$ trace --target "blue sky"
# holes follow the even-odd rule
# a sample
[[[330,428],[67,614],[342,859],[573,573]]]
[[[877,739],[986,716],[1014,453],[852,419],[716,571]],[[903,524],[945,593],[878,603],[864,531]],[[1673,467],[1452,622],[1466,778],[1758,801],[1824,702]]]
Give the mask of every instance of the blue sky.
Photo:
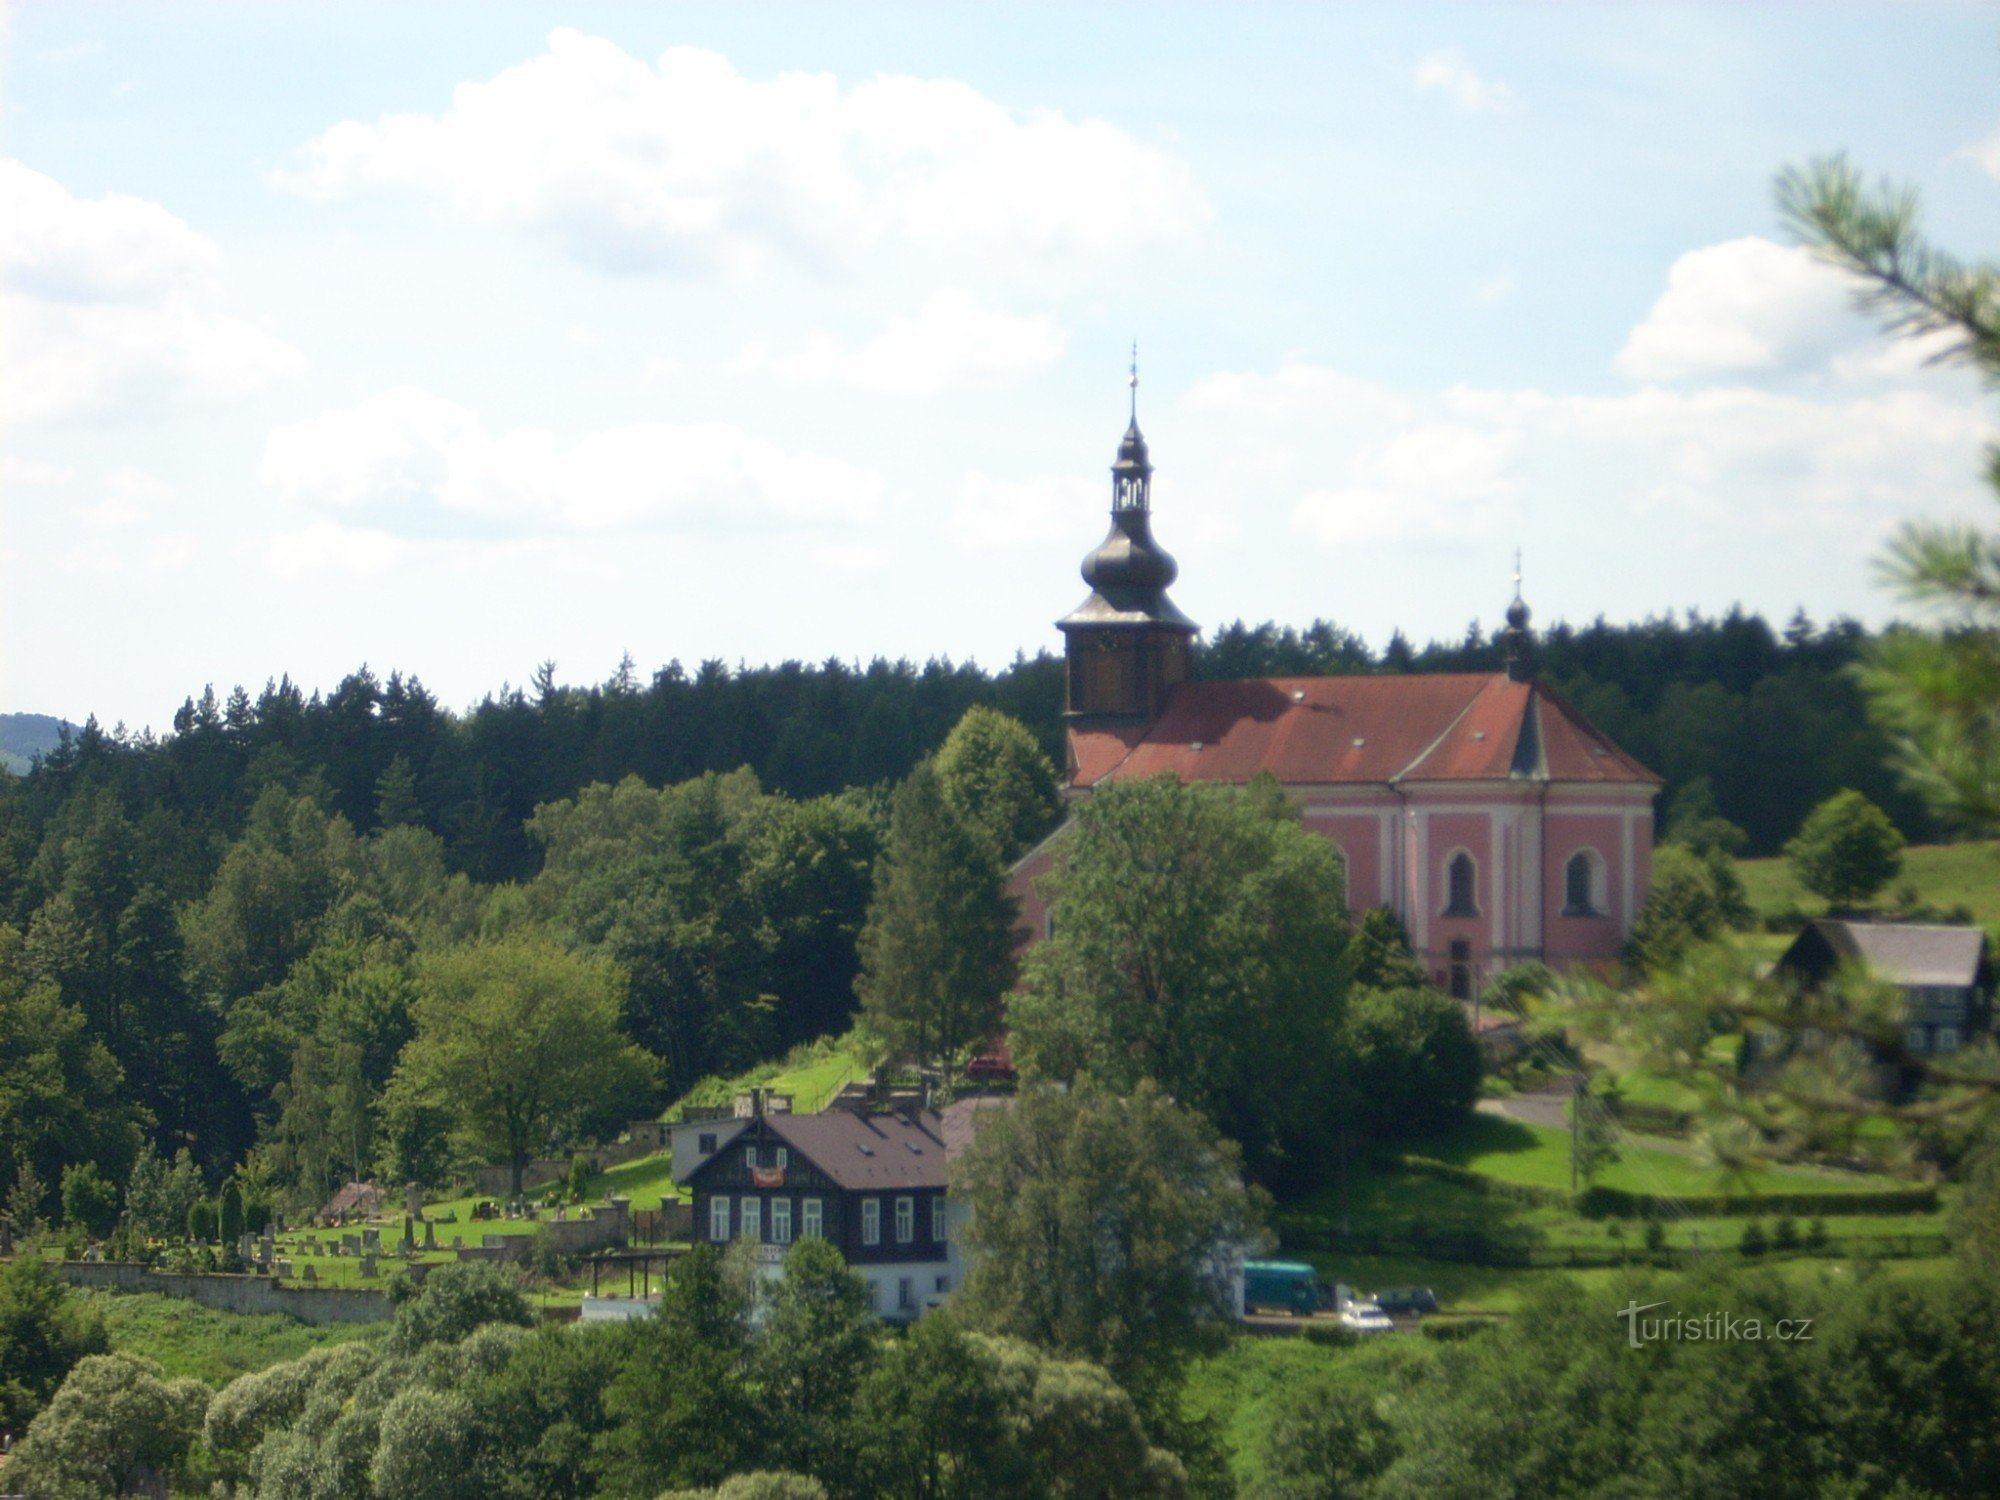
[[[604,680],[619,662],[947,655],[993,663],[1058,642],[1051,623],[1084,592],[1074,567],[1101,534],[1129,340],[1141,340],[1141,413],[1159,468],[1157,533],[1183,564],[1176,599],[1199,621],[1331,618],[1377,641],[1497,624],[1518,545],[1538,619],[1633,618],[1678,607],[1889,616],[1868,562],[1908,516],[1989,517],[1976,475],[1994,407],[1966,372],[1927,369],[1847,310],[1841,283],[1784,240],[1770,203],[1776,169],[1832,149],[1922,189],[1934,236],[1973,256],[2000,243],[2000,5],[990,6],[38,5],[8,14],[0,194],[0,386],[5,410],[1,708],[163,726],[185,693],[279,675],[324,688],[361,663],[416,674],[456,707],[552,658],[566,681]]]

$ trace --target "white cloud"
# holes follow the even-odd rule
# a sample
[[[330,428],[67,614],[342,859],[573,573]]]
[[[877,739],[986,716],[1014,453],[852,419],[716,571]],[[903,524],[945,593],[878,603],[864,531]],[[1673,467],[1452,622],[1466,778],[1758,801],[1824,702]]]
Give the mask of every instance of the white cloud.
[[[1414,82],[1419,93],[1440,93],[1463,113],[1512,114],[1522,107],[1515,92],[1504,82],[1484,78],[1473,70],[1463,55],[1457,49],[1448,49],[1428,55],[1419,61],[1414,71]]]
[[[1043,475],[1010,482],[975,471],[966,476],[952,514],[952,530],[962,545],[981,550],[1014,549],[1073,539],[1109,508],[1109,484],[1093,484],[1078,477]]]
[[[1511,271],[1502,271],[1484,280],[1475,290],[1475,299],[1484,304],[1497,304],[1510,298],[1517,289],[1517,279]]]
[[[265,332],[220,310],[216,272],[221,258],[214,244],[156,203],[113,193],[97,200],[77,199],[52,179],[14,161],[0,160],[0,330],[6,341],[0,367],[0,401],[12,421],[29,424],[81,418],[118,418],[242,396],[302,367],[298,353]]]
[[[1957,155],[1973,162],[1990,177],[2000,181],[2000,128],[1977,141],[1962,148]]]
[[[372,528],[353,528],[330,522],[316,522],[306,527],[273,535],[263,550],[267,569],[280,578],[293,579],[326,572],[356,578],[379,576],[418,551],[419,545]]]
[[[1398,433],[1386,442],[1363,450],[1352,461],[1352,483],[1342,487],[1309,491],[1293,508],[1296,525],[1322,542],[1332,544],[1413,538],[1487,537],[1520,517],[1515,501],[1522,483],[1509,469],[1517,439],[1509,432],[1435,423]]]
[[[154,475],[134,467],[124,467],[114,472],[106,483],[104,498],[81,512],[81,518],[88,529],[103,531],[128,529],[146,520],[157,502],[172,497],[173,487]]]
[[[1786,247],[1758,237],[1746,237],[1685,253],[1670,267],[1666,289],[1628,339],[1613,363],[1620,372],[1638,379],[1673,380],[1691,376],[1776,371],[1821,366],[1843,348],[1866,336],[1866,327],[1852,313],[1848,288],[1839,273],[1800,247]]]
[[[716,268],[744,274],[772,261],[840,263],[887,244],[1052,264],[1188,233],[1208,219],[1209,207],[1182,161],[1103,120],[1070,118],[1050,110],[1014,111],[960,82],[884,75],[846,88],[829,74],[785,73],[765,81],[743,77],[721,54],[690,47],[670,48],[654,66],[603,40],[560,28],[542,54],[483,81],[459,84],[443,114],[406,113],[336,124],[308,143],[279,184],[322,199],[369,186],[401,186],[438,197],[474,222],[507,226],[553,241],[578,261],[621,273]]]
[[[1331,548],[1405,542],[1448,544],[1551,528],[1611,537],[1623,521],[1646,515],[1677,520],[1686,537],[1767,549],[1810,528],[1816,539],[1838,536],[1851,557],[1875,546],[1885,528],[1901,517],[1937,513],[1977,500],[1981,451],[1997,432],[1976,392],[1913,384],[1880,389],[1832,388],[1801,395],[1740,384],[1684,389],[1651,386],[1610,397],[1462,386],[1434,396],[1410,395],[1296,361],[1268,374],[1233,372],[1204,380],[1202,413],[1215,425],[1197,440],[1222,452],[1256,452],[1263,467],[1254,488],[1287,509],[1296,529]],[[1239,492],[1243,481],[1233,472],[1195,476],[1190,487],[1201,496]]]
[[[772,355],[757,345],[745,350],[739,366],[750,371],[769,369],[786,379],[804,382],[833,382],[901,394],[930,394],[965,384],[1014,378],[1042,369],[1059,359],[1067,346],[1067,332],[1047,316],[1021,317],[985,308],[964,290],[944,289],[933,293],[914,317],[896,317],[880,335],[851,349],[820,333],[792,352]]]
[[[880,477],[835,459],[785,451],[730,424],[645,422],[593,433],[565,445],[546,429],[518,428],[496,435],[463,406],[413,387],[397,387],[345,410],[331,411],[271,432],[259,473],[286,500],[341,510],[394,514],[406,522],[425,505],[465,518],[524,529],[610,529],[673,520],[723,524],[772,516],[799,522],[853,522],[871,518],[880,506]]]

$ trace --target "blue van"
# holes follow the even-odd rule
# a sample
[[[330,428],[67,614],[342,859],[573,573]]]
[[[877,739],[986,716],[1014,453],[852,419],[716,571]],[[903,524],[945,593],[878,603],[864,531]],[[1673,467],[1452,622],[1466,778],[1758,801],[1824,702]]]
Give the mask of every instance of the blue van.
[[[1325,1290],[1312,1266],[1302,1263],[1267,1261],[1250,1261],[1243,1264],[1245,1312],[1280,1312],[1296,1316],[1311,1316],[1325,1305]]]

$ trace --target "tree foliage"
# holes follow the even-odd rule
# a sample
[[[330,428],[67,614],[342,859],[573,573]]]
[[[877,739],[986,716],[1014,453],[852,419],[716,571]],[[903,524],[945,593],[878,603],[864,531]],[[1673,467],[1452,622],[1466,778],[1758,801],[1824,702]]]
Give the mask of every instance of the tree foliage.
[[[1055,766],[1024,724],[994,709],[980,705],[967,710],[935,756],[934,766],[944,800],[960,820],[984,838],[997,862],[1010,863],[1053,826],[1059,814],[1058,780]]]
[[[2000,825],[2000,544],[1970,523],[1914,523],[1904,524],[1879,565],[1882,576],[1907,600],[1934,614],[1937,629],[1892,629],[1870,651],[1864,680],[1875,719],[1894,737],[1900,769],[1908,783],[1949,821],[1981,831]],[[1862,302],[1880,314],[1892,334],[1925,341],[1932,361],[1969,363],[1990,379],[2000,375],[2000,268],[1989,262],[1964,263],[1931,245],[1921,233],[1917,194],[1885,183],[1871,187],[1845,158],[1835,156],[1781,173],[1777,186],[1780,211],[1799,239],[1857,279]],[[1988,465],[1988,483],[2000,490],[2000,460]]]
[[[1101,1363],[1126,1385],[1156,1383],[1224,1312],[1224,1266],[1255,1227],[1259,1209],[1241,1182],[1236,1151],[1198,1114],[1173,1102],[1150,1080],[1141,1080],[1127,1095],[1106,1091],[1085,1079],[1070,1089],[1029,1088],[1012,1109],[984,1115],[977,1136],[954,1168],[954,1190],[963,1193],[971,1211],[966,1232],[972,1267],[960,1296],[969,1318],[985,1329],[1021,1337],[1058,1353]]]
[[[1003,892],[1001,872],[991,835],[966,819],[946,796],[941,774],[926,763],[918,766],[896,791],[866,923],[859,937],[860,973],[856,982],[863,1020],[896,1057],[926,1064],[944,1062],[990,1033],[999,1021],[1001,997],[1013,978],[1013,905]]]
[[[74,1368],[48,1405],[34,1418],[6,1469],[7,1481],[24,1494],[56,1500],[86,1500],[136,1493],[162,1493],[200,1431],[211,1391],[193,1379],[164,1380],[157,1364],[127,1353],[89,1354]]]
[[[412,1086],[449,1102],[461,1133],[512,1167],[512,1192],[518,1196],[526,1161],[587,1119],[635,1107],[652,1089],[655,1063],[618,1028],[623,976],[605,960],[569,953],[544,940],[513,936],[488,944],[444,950],[424,963],[414,1013],[417,1031],[398,1064]]]
[[[1858,792],[1846,789],[1815,808],[1784,851],[1800,884],[1838,908],[1864,903],[1900,872],[1904,840],[1886,815]]]
[[[1311,1145],[1323,1124],[1350,971],[1344,875],[1336,846],[1304,830],[1273,785],[1248,792],[1211,784],[1185,785],[1170,777],[1100,788],[1079,810],[1045,883],[1055,935],[1033,951],[1007,1011],[1016,1058],[1041,1077],[1067,1079],[1088,1072],[1109,1088],[1128,1089],[1145,1077],[1210,1118],[1263,1169]]]

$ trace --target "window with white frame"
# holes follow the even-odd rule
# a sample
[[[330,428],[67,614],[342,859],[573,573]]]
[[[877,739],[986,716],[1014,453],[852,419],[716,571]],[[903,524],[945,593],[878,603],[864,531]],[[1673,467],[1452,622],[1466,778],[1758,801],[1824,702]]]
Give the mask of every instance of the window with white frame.
[[[793,1206],[790,1197],[779,1197],[771,1201],[771,1242],[782,1245],[791,1243],[793,1238]]]
[[[755,1169],[759,1166],[758,1153],[758,1148],[754,1144],[745,1146],[745,1166],[751,1169]]]
[[[1920,1025],[1906,1027],[1906,1048],[1910,1053],[1921,1054],[1928,1052],[1927,1037],[1927,1028]]]
[[[742,1239],[755,1242],[761,1239],[761,1200],[753,1197],[745,1197],[741,1202],[739,1235]]]
[[[823,1201],[817,1197],[807,1197],[801,1201],[801,1236],[817,1238],[823,1236]]]
[[[914,1239],[914,1226],[915,1222],[914,1199],[910,1197],[898,1197],[895,1201],[895,1230],[896,1242],[900,1244],[910,1244]]]
[[[781,1146],[774,1149],[774,1165],[782,1171],[788,1167],[788,1148]]]
[[[881,1205],[879,1199],[867,1198],[861,1202],[861,1244],[868,1246],[879,1245],[881,1237]]]
[[[1470,854],[1460,850],[1449,859],[1447,866],[1447,903],[1442,914],[1446,916],[1475,917],[1479,915],[1476,899],[1476,866]]]
[[[906,1276],[899,1278],[898,1289],[898,1310],[910,1310],[915,1308],[914,1278]]]
[[[948,1206],[945,1198],[940,1196],[931,1199],[931,1240],[940,1244],[945,1243],[948,1237]]]
[[[716,1243],[726,1243],[730,1238],[730,1217],[731,1201],[727,1195],[717,1195],[711,1199],[709,1234],[710,1241]]]
[[[1957,1027],[1949,1025],[1939,1025],[1935,1030],[1934,1050],[1940,1053],[1955,1050],[1959,1044],[1959,1031]]]
[[[1605,909],[1602,874],[1602,862],[1593,850],[1583,850],[1572,855],[1565,865],[1564,901],[1562,915],[1567,916],[1601,916]]]

